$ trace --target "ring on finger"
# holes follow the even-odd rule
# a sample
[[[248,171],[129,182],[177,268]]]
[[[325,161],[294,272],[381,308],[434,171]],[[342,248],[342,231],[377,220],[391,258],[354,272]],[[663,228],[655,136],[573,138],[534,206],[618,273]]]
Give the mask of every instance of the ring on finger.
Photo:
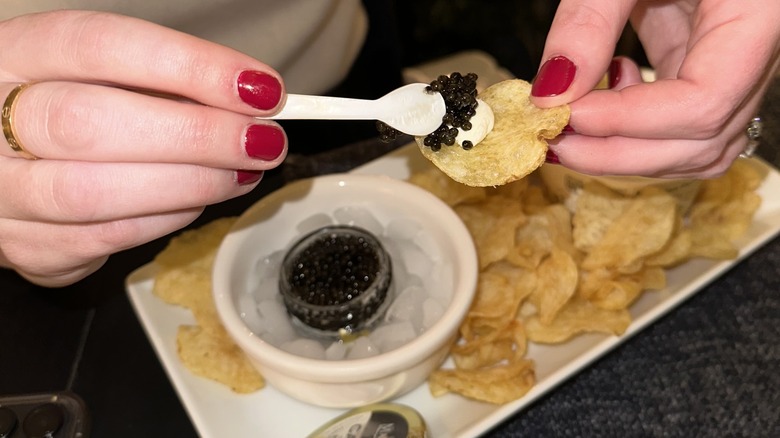
[[[16,86],[9,94],[5,100],[2,109],[2,127],[5,138],[10,146],[20,157],[31,160],[39,158],[26,150],[18,140],[15,134],[13,125],[15,109],[15,104],[19,96],[24,90],[30,86],[30,83],[24,83]]]
[[[754,117],[749,123],[746,131],[746,135],[748,139],[748,142],[740,157],[745,158],[749,158],[753,156],[759,144],[763,127],[763,123],[760,117]]]

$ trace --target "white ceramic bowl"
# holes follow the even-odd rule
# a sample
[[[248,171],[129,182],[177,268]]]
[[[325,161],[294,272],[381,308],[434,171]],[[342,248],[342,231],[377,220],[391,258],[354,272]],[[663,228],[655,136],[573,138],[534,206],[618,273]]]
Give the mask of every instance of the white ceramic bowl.
[[[227,331],[271,385],[294,398],[316,405],[331,407],[354,407],[394,398],[422,384],[430,373],[441,365],[474,296],[477,279],[477,259],[473,241],[464,224],[448,206],[428,192],[411,184],[385,176],[339,174],[319,177],[292,183],[260,200],[240,217],[219,248],[213,272],[213,286],[216,309]],[[369,358],[336,360],[322,360],[303,357],[286,352],[261,339],[249,329],[240,315],[237,302],[253,288],[252,273],[259,259],[272,252],[287,248],[303,234],[296,225],[302,220],[318,213],[329,214],[342,207],[368,208],[374,218],[384,225],[397,218],[413,218],[423,227],[429,244],[439,246],[439,252],[452,267],[452,298],[438,321],[412,341],[396,349]]]

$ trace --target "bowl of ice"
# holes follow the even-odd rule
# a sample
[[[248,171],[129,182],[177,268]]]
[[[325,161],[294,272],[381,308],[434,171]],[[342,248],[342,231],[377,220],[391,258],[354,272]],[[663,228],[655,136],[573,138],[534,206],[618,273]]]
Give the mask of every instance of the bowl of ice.
[[[212,277],[216,310],[225,328],[271,386],[295,398],[314,405],[343,408],[359,406],[395,398],[423,384],[429,374],[443,363],[474,296],[478,272],[476,251],[469,232],[454,211],[429,192],[407,182],[380,175],[337,174],[296,181],[263,198],[243,213],[221,244],[217,254]]]

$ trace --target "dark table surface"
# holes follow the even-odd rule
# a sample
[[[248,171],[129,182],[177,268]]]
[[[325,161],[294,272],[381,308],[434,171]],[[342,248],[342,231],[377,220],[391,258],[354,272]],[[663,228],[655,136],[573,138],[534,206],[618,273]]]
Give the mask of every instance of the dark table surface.
[[[547,396],[498,425],[488,436],[500,438],[518,436],[780,436],[780,261],[780,241],[776,238],[697,293],[694,297],[613,352],[558,387]],[[91,415],[93,437],[183,437],[197,435],[128,301],[123,281],[131,271],[151,260],[164,246],[168,237],[113,256],[101,270],[83,281],[62,289],[50,290],[30,284],[11,271],[0,271],[0,396],[71,390],[84,399]],[[308,175],[345,171],[396,147],[369,141],[331,150],[318,155],[291,155],[282,168],[268,172],[262,184],[253,194],[209,208],[193,227],[226,215],[237,215],[262,196],[293,179]],[[767,124],[759,154],[775,166],[780,166],[780,86],[774,84],[761,112]]]

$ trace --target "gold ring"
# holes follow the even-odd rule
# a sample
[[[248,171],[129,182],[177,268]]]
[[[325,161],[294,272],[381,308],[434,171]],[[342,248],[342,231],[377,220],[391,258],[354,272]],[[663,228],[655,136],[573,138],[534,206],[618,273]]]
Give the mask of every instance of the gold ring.
[[[33,160],[39,158],[25,150],[21,144],[16,138],[13,127],[14,107],[16,100],[23,90],[27,88],[30,84],[28,82],[15,87],[6,98],[2,108],[2,125],[3,133],[10,147],[20,156],[26,159]]]

